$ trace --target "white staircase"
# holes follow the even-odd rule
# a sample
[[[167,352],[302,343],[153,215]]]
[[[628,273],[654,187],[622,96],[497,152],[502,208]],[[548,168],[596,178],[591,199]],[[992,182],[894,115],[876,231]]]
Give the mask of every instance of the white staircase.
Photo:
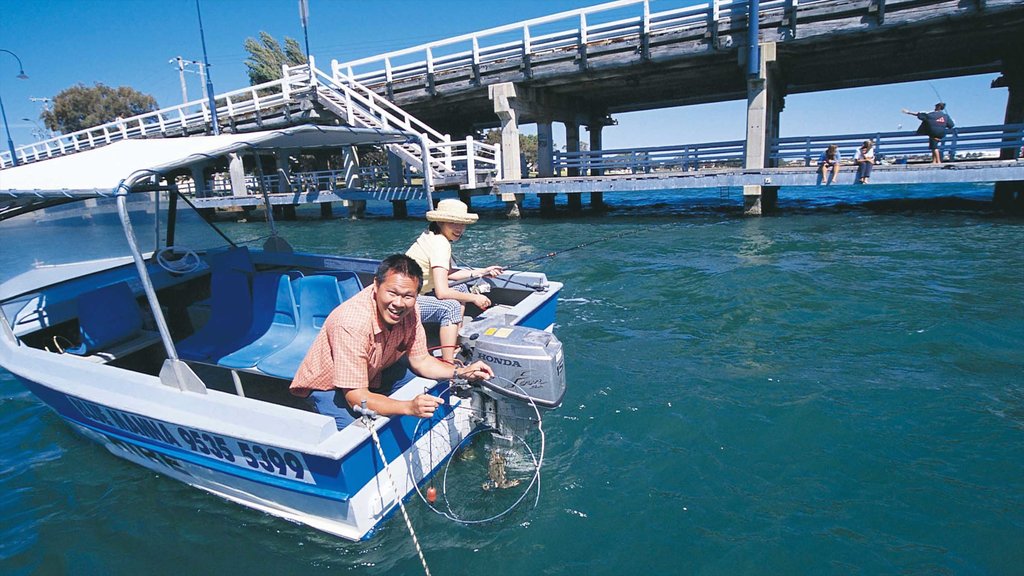
[[[314,97],[326,109],[351,126],[411,132],[421,136],[426,146],[432,187],[478,188],[500,178],[500,148],[470,138],[454,142],[366,87],[335,71],[329,76],[317,68],[311,58],[311,64],[284,68],[282,79],[215,96],[219,124],[223,129],[244,131],[262,128],[276,122],[292,123],[302,121],[303,101]],[[69,154],[132,138],[175,137],[206,134],[212,122],[206,98],[125,119],[20,147],[15,150],[20,164],[31,163]],[[422,153],[418,142],[389,145],[389,149],[415,171],[423,173]],[[11,154],[3,151],[0,155],[0,169],[13,167]]]

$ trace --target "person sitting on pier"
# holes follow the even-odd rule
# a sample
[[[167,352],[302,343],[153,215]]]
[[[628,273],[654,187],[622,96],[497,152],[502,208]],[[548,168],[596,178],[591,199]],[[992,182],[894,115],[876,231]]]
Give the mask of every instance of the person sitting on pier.
[[[474,380],[493,378],[493,370],[482,360],[456,369],[428,354],[424,329],[416,311],[416,301],[423,278],[419,265],[406,255],[396,254],[384,259],[378,267],[372,284],[344,302],[330,313],[298,369],[290,387],[292,395],[307,398],[315,412],[334,417],[339,431],[357,418],[354,408],[362,404],[381,415],[408,415],[429,419],[444,399],[422,393],[406,401],[392,399],[389,394],[410,379],[406,366],[415,374],[426,378],[439,380],[456,376]]]
[[[931,152],[933,164],[942,164],[939,146],[947,131],[955,127],[954,121],[945,111],[945,103],[940,102],[935,105],[935,109],[931,112],[913,112],[907,109],[902,109],[903,113],[917,117],[922,122],[915,133],[919,135],[927,135],[929,139],[929,148]]]
[[[452,286],[448,282],[499,276],[503,271],[503,267],[495,266],[479,269],[457,269],[452,256],[451,243],[459,240],[465,231],[466,225],[478,221],[478,215],[469,212],[466,204],[456,199],[444,199],[439,202],[436,209],[426,212],[426,218],[430,223],[428,230],[424,231],[405,254],[414,259],[426,273],[418,301],[422,322],[438,322],[440,326],[441,357],[445,362],[453,363],[459,330],[463,319],[466,303],[472,303],[484,311],[492,305],[487,295],[472,293],[465,282]]]
[[[820,178],[819,183],[823,182],[827,185],[833,184],[838,176],[840,161],[841,163],[841,155],[836,144],[831,144],[820,155],[818,161],[818,171]]]
[[[854,161],[857,166],[856,181],[862,184],[868,184],[873,166],[875,162],[875,157],[873,147],[874,145],[872,140],[865,140],[862,145],[858,150],[855,156]]]

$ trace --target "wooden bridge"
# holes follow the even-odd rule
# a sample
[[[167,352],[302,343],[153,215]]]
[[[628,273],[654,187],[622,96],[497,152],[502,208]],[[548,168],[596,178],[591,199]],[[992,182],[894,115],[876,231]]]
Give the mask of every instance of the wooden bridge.
[[[425,178],[437,189],[455,190],[464,195],[500,193],[514,213],[522,193],[548,194],[560,177],[570,192],[590,190],[599,202],[601,190],[634,190],[640,181],[697,182],[691,171],[733,170],[733,177],[723,179],[743,186],[749,214],[768,209],[779,182],[805,185],[805,177],[783,178],[777,169],[801,174],[818,149],[835,142],[849,154],[857,140],[874,138],[882,155],[914,157],[923,142],[909,133],[779,138],[779,128],[786,94],[1001,71],[994,87],[1009,88],[1005,125],[958,128],[946,142],[946,156],[961,159],[964,154],[996,153],[1003,161],[1017,158],[1024,107],[1024,2],[1012,0],[714,0],[702,5],[669,7],[676,0],[663,0],[653,12],[650,0],[618,0],[347,62],[332,61],[329,74],[319,69],[312,57],[308,66],[284,67],[282,79],[212,97],[223,129],[239,132],[310,122],[406,131],[418,135],[429,159],[424,165],[416,145],[388,145],[392,179],[365,197],[393,194],[413,178]],[[602,150],[602,128],[613,123],[613,113],[746,98],[748,131],[744,140],[628,150]],[[14,153],[0,152],[0,168],[77,152],[126,138],[178,137],[210,132],[212,122],[206,98],[20,147]],[[1024,203],[1024,185],[1012,163],[994,164],[985,170],[953,171],[946,168],[880,169],[880,178],[940,178],[930,173],[1002,183],[1002,194]],[[522,178],[518,138],[519,124],[536,122],[539,145],[538,180]],[[223,202],[212,173],[224,168],[210,165],[193,172],[195,196]],[[233,197],[249,195],[240,158],[228,167]],[[491,146],[473,138],[480,127],[502,126],[502,144]],[[552,122],[565,123],[568,143],[565,154],[553,151]],[[278,182],[280,188],[326,191],[330,186],[318,180],[315,187]],[[581,151],[579,127],[589,128],[590,151]],[[325,163],[313,172],[330,171]]]

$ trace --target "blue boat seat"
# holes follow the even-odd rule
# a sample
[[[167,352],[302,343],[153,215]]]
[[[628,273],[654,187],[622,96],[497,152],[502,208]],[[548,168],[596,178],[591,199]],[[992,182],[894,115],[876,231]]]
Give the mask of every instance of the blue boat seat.
[[[157,333],[143,330],[143,319],[136,299],[131,289],[126,282],[118,282],[107,286],[81,294],[77,300],[78,317],[81,342],[79,346],[66,349],[65,353],[89,357],[95,361],[104,362],[151,345],[160,339]]]
[[[212,362],[224,355],[239,348],[244,342],[253,324],[251,282],[255,269],[247,248],[241,247],[231,249],[211,257],[211,281],[210,318],[198,331],[175,344],[179,357],[200,362]]]
[[[246,344],[239,349],[219,359],[217,365],[235,369],[252,369],[264,358],[283,348],[293,340],[298,331],[297,324],[298,313],[289,275],[275,272],[258,273],[253,282],[253,324],[246,338]]]
[[[316,271],[314,275],[327,275],[335,277],[337,279],[342,296],[342,302],[353,296],[362,290],[363,286],[357,275],[353,272],[349,271]]]
[[[298,308],[298,332],[295,337],[287,346],[262,360],[256,365],[259,371],[271,376],[291,380],[330,313],[343,301],[338,282],[333,276],[315,275],[300,278],[294,281],[293,286],[296,296]]]

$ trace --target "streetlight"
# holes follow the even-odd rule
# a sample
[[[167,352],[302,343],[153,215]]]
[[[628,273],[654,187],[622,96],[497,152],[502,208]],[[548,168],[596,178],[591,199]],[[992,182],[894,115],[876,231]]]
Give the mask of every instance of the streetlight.
[[[4,126],[7,136],[7,141],[13,166],[17,166],[19,163],[15,150],[10,130],[3,105],[2,98],[0,98],[0,116],[2,116]],[[19,69],[19,73],[16,77],[25,81],[28,77],[23,70],[23,65],[19,57],[14,53],[5,49],[0,49],[0,52],[5,52],[11,55],[18,61]]]
[[[206,47],[199,0],[195,0],[200,32],[206,75],[206,90],[211,116],[211,124],[213,136],[220,134],[213,86],[210,71],[210,67]]]
[[[21,119],[22,121],[26,121],[30,122],[35,125],[36,128],[32,132],[37,141],[41,141],[46,139],[50,137],[49,131],[39,124],[39,122],[30,118],[26,117]]]

